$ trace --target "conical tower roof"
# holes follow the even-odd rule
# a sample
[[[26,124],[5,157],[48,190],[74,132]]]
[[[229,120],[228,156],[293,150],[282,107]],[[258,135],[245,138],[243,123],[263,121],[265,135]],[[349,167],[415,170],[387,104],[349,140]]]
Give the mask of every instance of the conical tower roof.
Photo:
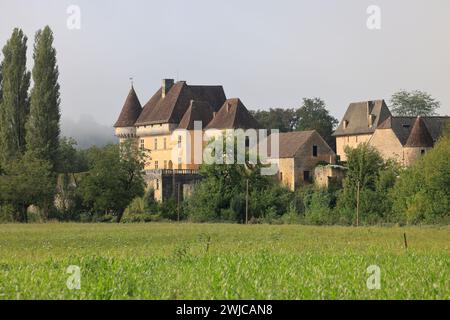
[[[141,113],[142,107],[133,86],[132,86],[126,99],[121,112],[118,119],[113,127],[129,127],[133,126]]]
[[[433,145],[433,140],[422,118],[421,117],[417,117],[417,118],[412,129],[405,145],[405,147],[432,147]]]

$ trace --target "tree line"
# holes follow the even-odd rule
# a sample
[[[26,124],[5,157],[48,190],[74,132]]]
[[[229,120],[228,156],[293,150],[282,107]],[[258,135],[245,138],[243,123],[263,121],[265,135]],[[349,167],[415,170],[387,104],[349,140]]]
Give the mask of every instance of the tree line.
[[[154,201],[153,190],[146,190],[143,171],[146,157],[132,141],[84,150],[77,149],[75,140],[60,137],[60,97],[58,79],[59,75],[53,33],[48,26],[35,33],[33,52],[33,67],[30,73],[26,68],[27,38],[20,29],[14,29],[10,38],[3,48],[0,66],[0,222],[47,221],[53,219],[61,221],[110,221],[123,222],[168,220],[207,221],[332,224],[354,224],[357,192],[362,224],[384,223],[423,223],[448,222],[450,207],[449,185],[450,181],[450,134],[448,129],[437,145],[413,166],[405,169],[390,161],[384,161],[376,150],[366,145],[346,150],[348,157],[348,173],[342,185],[336,185],[329,189],[318,189],[312,185],[307,185],[294,192],[279,185],[273,178],[259,175],[260,165],[201,165],[203,179],[196,186],[191,197],[180,203],[173,198],[161,203]],[[324,101],[318,98],[308,99],[304,98],[301,108],[260,110],[252,112],[262,126],[283,131],[315,129],[333,146],[334,140],[331,135],[338,121],[329,114]],[[435,113],[440,104],[429,95],[420,91],[410,92],[402,91],[392,97],[394,113],[408,115],[427,115]]]
[[[83,213],[87,212],[87,218],[98,212],[120,218],[131,200],[144,192],[143,169],[143,157],[130,145],[111,145],[101,149],[97,148],[81,151],[76,149],[74,140],[60,137],[60,89],[58,81],[59,74],[55,49],[53,45],[54,38],[52,30],[47,26],[35,33],[33,51],[33,66],[31,72],[27,70],[27,37],[22,30],[15,28],[3,48],[0,66],[0,221],[13,222],[44,221],[52,219],[65,220],[79,220]],[[30,90],[31,78],[33,85]]]

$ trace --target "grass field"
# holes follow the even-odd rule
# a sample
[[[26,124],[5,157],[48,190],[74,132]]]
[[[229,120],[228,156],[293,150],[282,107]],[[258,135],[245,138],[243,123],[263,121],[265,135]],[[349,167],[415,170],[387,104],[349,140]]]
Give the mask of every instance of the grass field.
[[[450,227],[395,228],[380,228],[315,227],[278,225],[185,224],[152,224],[131,225],[97,224],[0,225],[0,299],[212,299],[444,299],[450,299]],[[366,283],[368,277],[367,268],[370,264],[380,266],[381,289],[368,290]],[[81,274],[81,289],[69,290],[66,285],[69,275],[66,270],[69,265],[79,265]],[[404,247],[403,232],[407,233],[408,249]]]

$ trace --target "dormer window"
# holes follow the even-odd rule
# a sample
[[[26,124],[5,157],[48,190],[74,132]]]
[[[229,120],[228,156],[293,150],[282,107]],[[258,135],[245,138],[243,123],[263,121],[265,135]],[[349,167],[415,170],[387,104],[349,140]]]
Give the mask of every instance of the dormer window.
[[[349,122],[348,120],[344,120],[343,123],[344,130],[345,129],[347,129]]]

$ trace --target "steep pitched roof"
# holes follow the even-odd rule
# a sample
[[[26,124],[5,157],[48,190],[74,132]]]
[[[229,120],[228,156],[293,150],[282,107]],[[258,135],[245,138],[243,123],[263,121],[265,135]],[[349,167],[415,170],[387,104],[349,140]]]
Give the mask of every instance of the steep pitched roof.
[[[384,100],[376,100],[374,101],[368,101],[352,103],[349,106],[341,122],[336,130],[333,134],[335,136],[365,134],[370,134],[374,132],[378,125],[388,118],[391,114]],[[369,126],[369,118],[370,114],[374,117],[372,126]],[[344,122],[347,122],[347,127],[344,127]]]
[[[137,120],[135,125],[143,125],[157,123],[179,123],[190,105],[190,101],[193,100],[204,101],[209,103],[213,110],[218,110],[225,100],[226,99],[224,91],[222,86],[190,86],[184,81],[179,81],[172,86],[163,99],[162,94],[162,88],[160,88],[146,104],[140,116]]]
[[[421,117],[424,122],[427,128],[429,133],[433,139],[433,141],[434,141],[438,140],[441,136],[447,123],[450,119],[450,117],[448,116],[433,116],[429,117]]]
[[[133,126],[136,121],[141,113],[142,107],[137,96],[133,86],[132,86],[126,99],[118,119],[114,125],[114,127],[128,127]]]
[[[389,116],[384,122],[379,125],[377,129],[392,129],[402,145],[404,145],[407,143],[408,139],[412,133],[412,130],[417,120],[417,117],[408,117],[398,116],[400,117]],[[421,117],[423,124],[427,130],[433,141],[436,141],[441,135],[446,122],[450,117]]]
[[[213,110],[208,102],[199,101],[191,100],[190,106],[182,118],[178,127],[179,129],[194,130],[194,121],[202,121],[202,128],[206,127],[213,117]]]
[[[417,118],[412,129],[407,141],[405,145],[405,147],[432,147],[433,145],[433,140],[424,122],[421,117],[417,117]]]
[[[279,143],[279,153],[277,158],[293,158],[297,153],[308,141],[312,137],[316,135],[320,137],[323,141],[324,145],[328,146],[330,152],[334,153],[334,152],[323,139],[320,135],[316,130],[310,130],[306,131],[298,131],[282,133],[275,133],[268,137],[265,142],[260,142],[260,147],[262,143],[267,143],[267,155],[270,157],[275,156],[272,154],[271,137],[273,136],[276,138],[278,135]]]
[[[384,122],[379,125],[377,129],[392,129],[392,130],[402,145],[405,145],[415,121],[416,117],[397,117],[389,116]]]
[[[227,99],[224,104],[216,114],[208,125],[206,129],[248,129],[252,128],[255,129],[259,128],[259,124],[250,113],[244,105],[239,98]]]

